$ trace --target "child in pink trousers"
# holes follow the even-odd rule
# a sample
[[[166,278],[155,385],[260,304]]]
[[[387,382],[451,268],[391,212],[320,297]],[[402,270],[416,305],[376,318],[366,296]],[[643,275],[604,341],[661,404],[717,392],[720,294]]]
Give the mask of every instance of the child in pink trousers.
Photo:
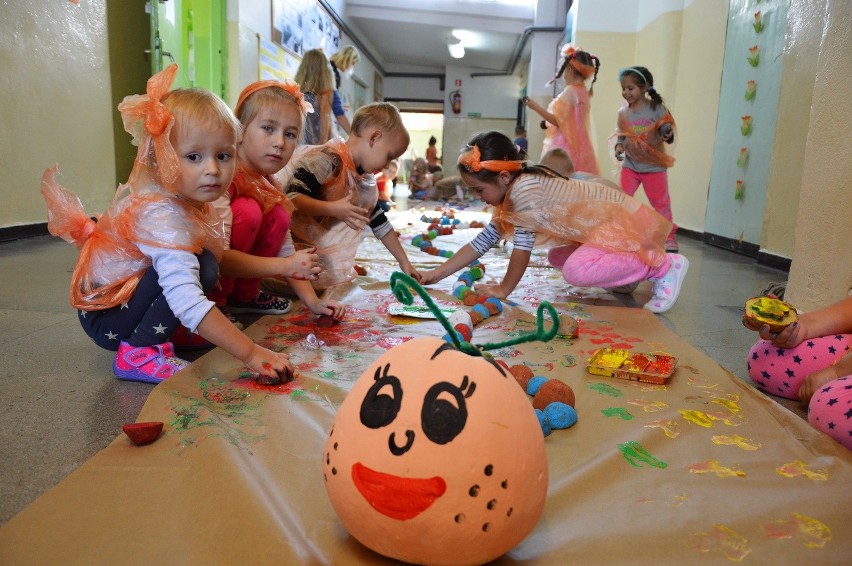
[[[758,388],[768,393],[789,399],[798,399],[808,405],[808,419],[812,426],[825,433],[846,447],[852,450],[852,297],[846,297],[840,301],[817,311],[802,313],[794,323],[777,333],[771,332],[767,325],[755,326],[751,319],[743,317],[745,327],[759,332],[761,339],[751,349],[747,358],[749,376]]]
[[[498,132],[488,132],[474,137],[459,158],[458,167],[463,180],[472,193],[494,207],[491,223],[473,240],[464,246],[446,262],[433,270],[421,273],[423,283],[435,283],[464,267],[487,252],[499,239],[513,232],[514,247],[505,276],[500,284],[477,286],[478,293],[505,299],[515,288],[526,271],[534,245],[551,247],[548,257],[552,265],[560,269],[566,281],[575,286],[617,287],[647,279],[653,283],[651,300],[643,306],[655,313],[665,312],[675,304],[688,268],[688,259],[678,254],[667,254],[662,247],[672,224],[648,207],[614,187],[592,180],[568,179],[544,167],[532,166],[520,158],[517,149],[510,139]]]

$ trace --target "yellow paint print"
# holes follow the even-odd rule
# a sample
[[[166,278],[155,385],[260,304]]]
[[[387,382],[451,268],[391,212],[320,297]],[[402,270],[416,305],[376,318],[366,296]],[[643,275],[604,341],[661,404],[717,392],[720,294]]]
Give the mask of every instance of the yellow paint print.
[[[737,401],[729,399],[714,399],[713,402],[722,406],[727,409],[732,413],[737,413],[741,411],[741,407],[739,407]]]
[[[694,410],[678,410],[684,419],[697,425],[706,428],[711,428],[713,425],[714,418],[700,411]]]
[[[725,425],[734,427],[736,426],[740,426],[747,423],[748,421],[744,415],[738,414],[733,415],[729,413],[717,412],[715,413],[707,413],[708,416],[715,420],[722,421]]]
[[[696,548],[701,552],[721,551],[728,560],[735,562],[741,562],[751,551],[748,545],[748,540],[737,532],[724,525],[716,524],[711,532],[693,533],[693,538],[696,542]]]
[[[717,435],[712,438],[713,443],[719,445],[723,445],[736,446],[744,450],[751,451],[757,450],[762,447],[761,443],[748,439],[736,434],[732,435]]]
[[[806,464],[800,460],[795,460],[795,461],[788,463],[776,468],[776,471],[779,475],[790,478],[799,477],[805,477],[814,481],[828,481],[828,474],[823,470],[818,471],[810,470]]]
[[[710,382],[704,379],[701,379],[694,376],[689,376],[687,380],[688,384],[693,387],[705,389],[713,389],[719,386],[719,384]]]
[[[627,403],[640,407],[647,413],[658,412],[668,407],[668,404],[660,401],[648,401],[641,399],[628,400]]]
[[[708,460],[706,461],[692,464],[687,467],[691,473],[697,474],[714,473],[720,478],[733,477],[745,477],[746,473],[742,471],[722,466],[720,462],[716,460]]]
[[[647,428],[660,428],[668,438],[675,438],[680,435],[679,427],[679,423],[675,422],[670,419],[660,419],[662,420],[650,421],[643,425]]]
[[[801,539],[804,545],[810,548],[821,548],[832,539],[831,529],[819,520],[793,512],[791,519],[782,519],[763,525],[767,538],[774,539],[791,539],[798,535]]]

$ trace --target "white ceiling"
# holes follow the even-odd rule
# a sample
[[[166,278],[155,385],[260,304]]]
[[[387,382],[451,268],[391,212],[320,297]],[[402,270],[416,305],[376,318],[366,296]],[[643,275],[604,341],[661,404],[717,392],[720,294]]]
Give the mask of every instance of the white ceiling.
[[[534,24],[535,0],[509,0],[508,4],[487,0],[347,0],[345,4],[344,19],[352,24],[352,31],[378,61],[383,70],[388,73],[427,72],[443,73],[448,65],[475,68],[485,71],[507,71],[516,49],[520,48],[524,29]],[[474,38],[466,45],[464,59],[454,59],[449,55],[448,44],[456,41],[451,33],[455,28],[476,32]]]

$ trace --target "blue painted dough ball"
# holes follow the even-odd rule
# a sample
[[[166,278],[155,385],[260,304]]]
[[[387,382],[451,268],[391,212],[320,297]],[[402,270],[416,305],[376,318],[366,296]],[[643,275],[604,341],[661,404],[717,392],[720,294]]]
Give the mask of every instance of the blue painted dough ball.
[[[535,409],[535,412],[538,419],[544,435],[546,437],[552,432],[552,428],[548,420],[544,414],[542,410]]]
[[[547,378],[542,376],[534,376],[528,381],[527,388],[527,394],[534,396],[542,384],[547,381]]]
[[[578,416],[574,407],[561,402],[552,402],[543,411],[544,416],[553,429],[566,429],[574,425],[578,421]]]

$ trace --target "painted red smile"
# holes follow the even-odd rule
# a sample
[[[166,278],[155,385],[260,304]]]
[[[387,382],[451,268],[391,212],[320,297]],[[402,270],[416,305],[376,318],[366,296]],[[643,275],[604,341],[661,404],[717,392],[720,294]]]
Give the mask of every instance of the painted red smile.
[[[384,515],[399,520],[407,520],[415,517],[430,507],[432,503],[444,494],[446,490],[446,484],[442,477],[435,477],[423,479],[406,478],[375,471],[356,461],[352,468],[352,479],[359,492],[372,507]]]

